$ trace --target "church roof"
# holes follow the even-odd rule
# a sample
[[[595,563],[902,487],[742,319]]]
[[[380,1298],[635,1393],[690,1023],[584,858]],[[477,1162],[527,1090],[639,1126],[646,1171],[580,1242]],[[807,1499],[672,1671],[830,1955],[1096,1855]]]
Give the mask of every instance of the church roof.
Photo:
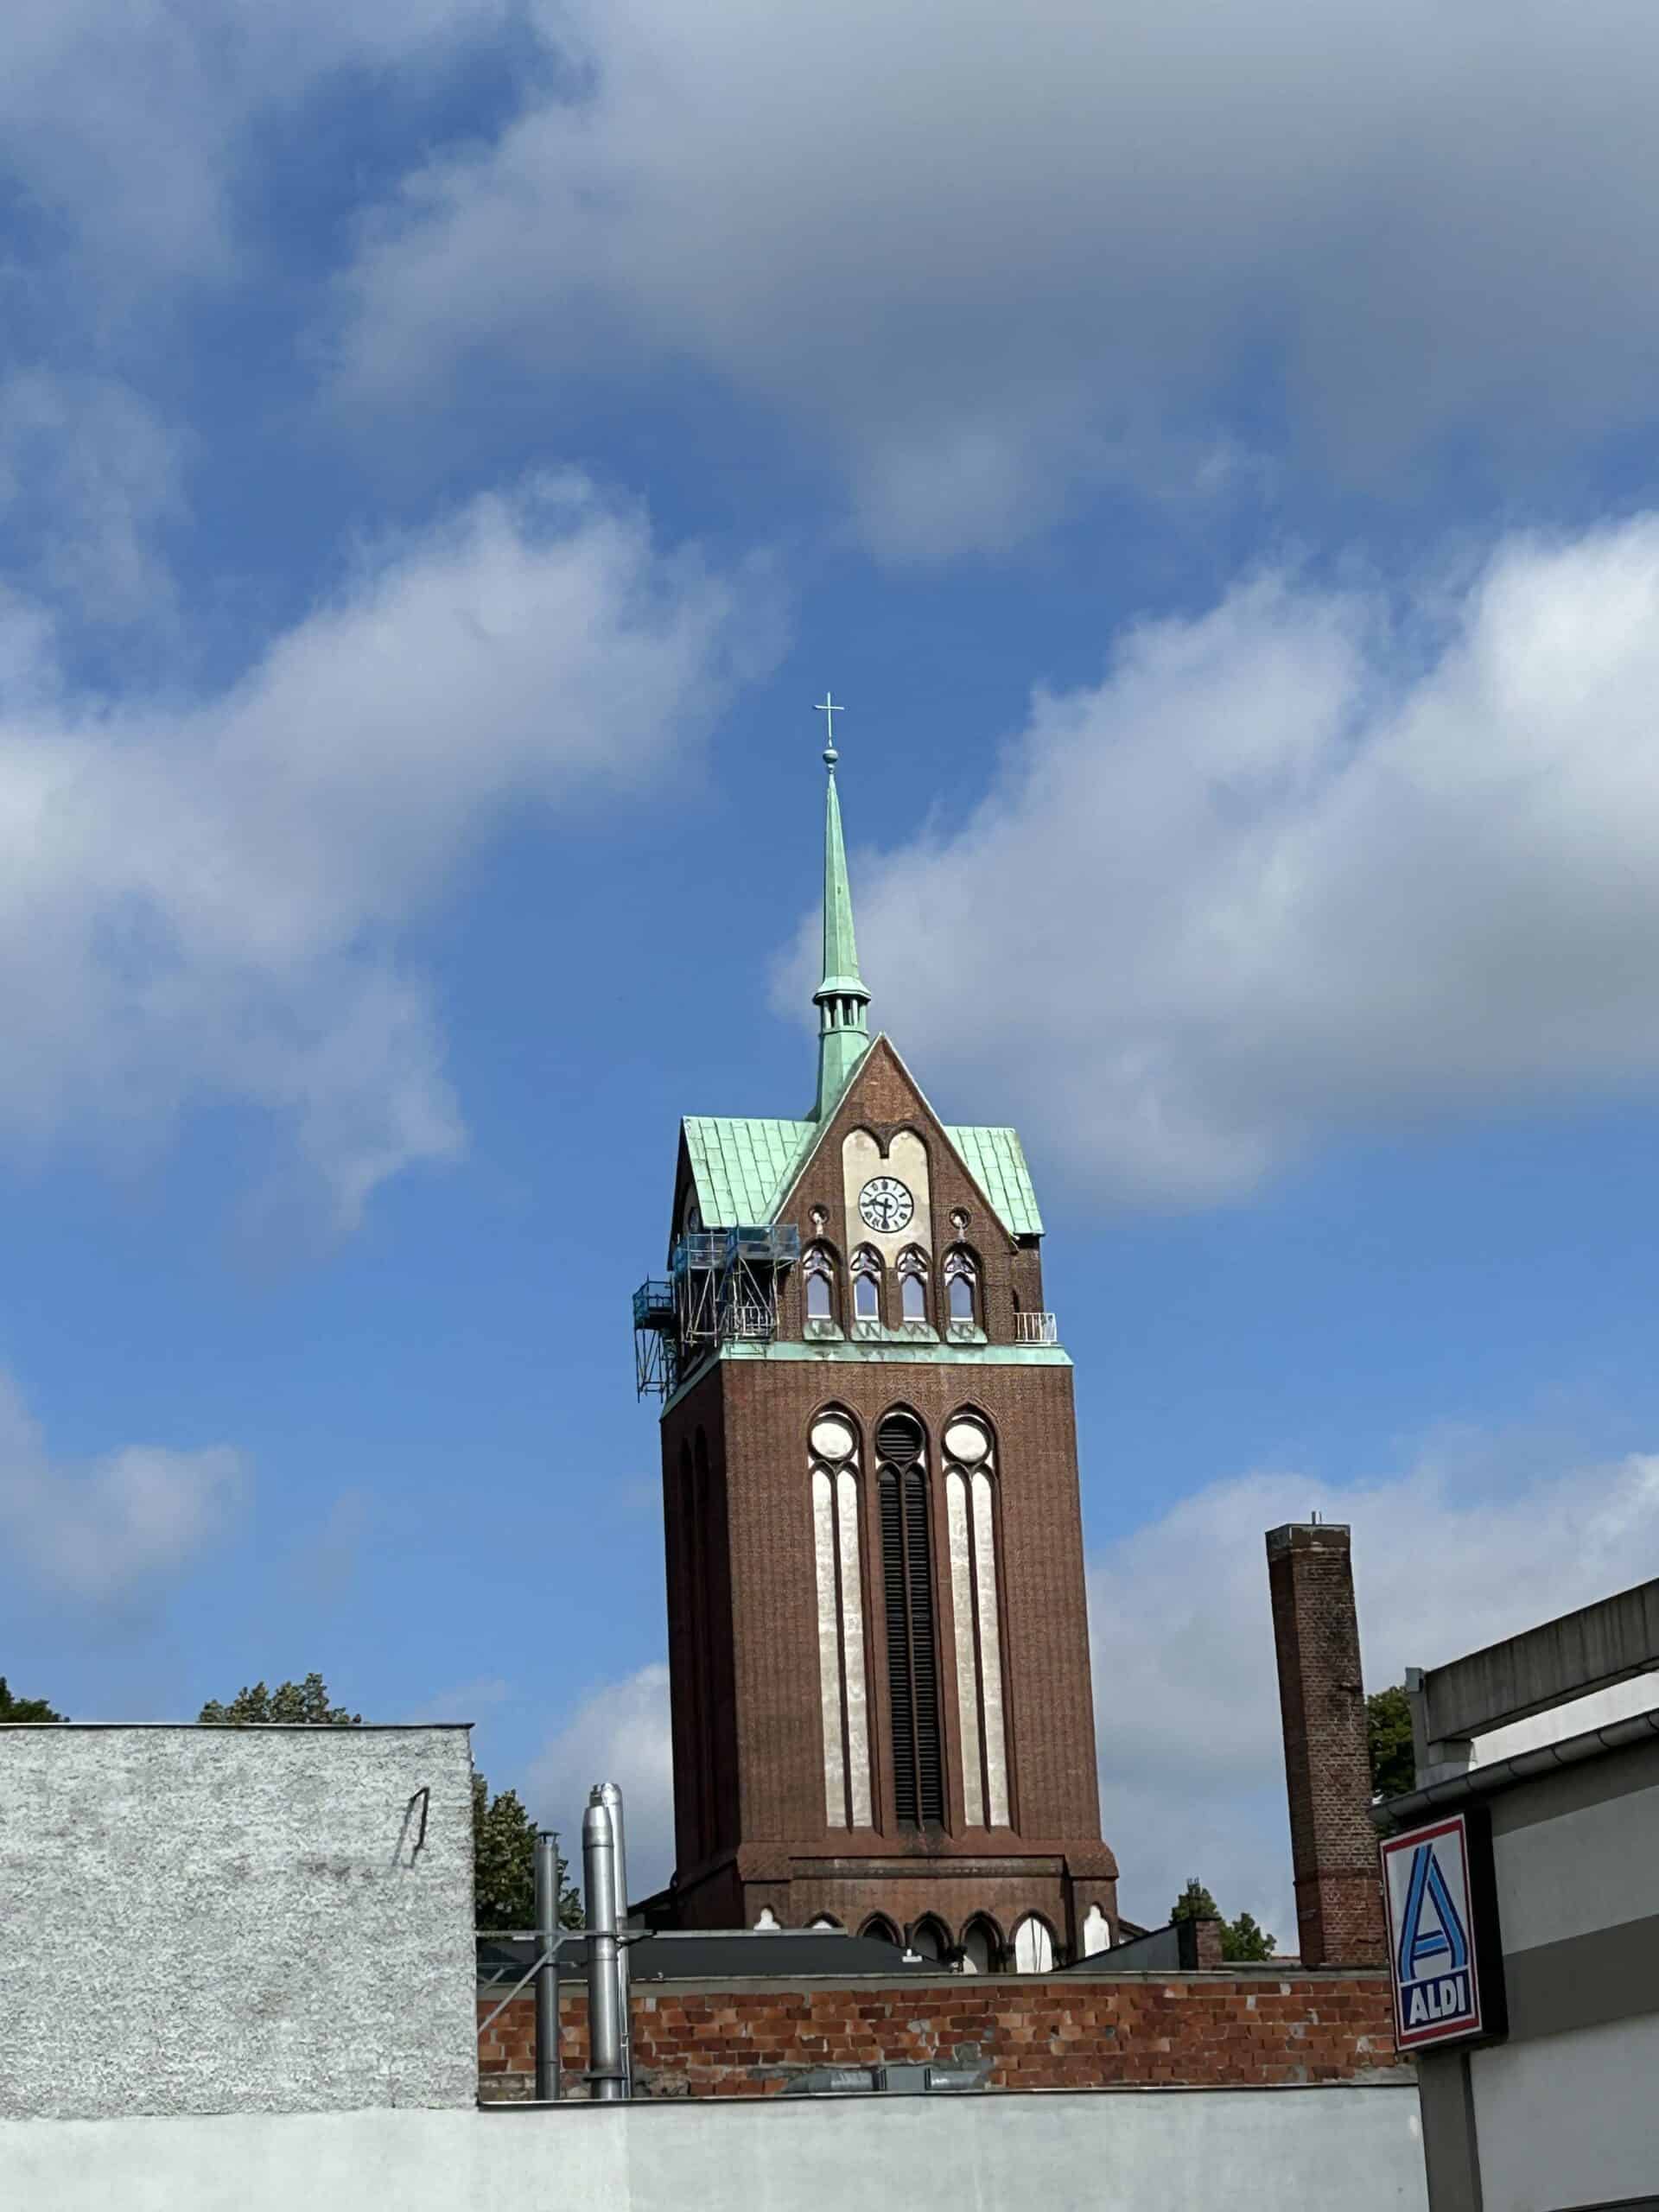
[[[683,1125],[700,1215],[709,1228],[768,1224],[821,1128],[817,1121],[687,1116]],[[1044,1228],[1018,1132],[1009,1127],[948,1126],[944,1132],[1010,1233],[1015,1236],[1041,1236]]]

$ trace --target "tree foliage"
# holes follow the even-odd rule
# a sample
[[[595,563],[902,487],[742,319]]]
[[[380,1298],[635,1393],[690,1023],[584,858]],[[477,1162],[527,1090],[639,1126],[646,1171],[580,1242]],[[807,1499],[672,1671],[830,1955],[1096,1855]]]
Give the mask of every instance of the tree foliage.
[[[1411,1790],[1415,1785],[1415,1764],[1409,1700],[1403,1685],[1395,1685],[1366,1697],[1368,1742],[1373,1791],[1376,1797],[1386,1801]]]
[[[1171,1909],[1169,1917],[1172,1923],[1191,1919],[1204,1918],[1216,1919],[1221,1916],[1212,1896],[1196,1877],[1192,1877]]]
[[[1223,1958],[1228,1962],[1266,1961],[1275,1955],[1276,1939],[1272,1934],[1262,1929],[1249,1911],[1242,1911],[1233,1922],[1224,1923],[1222,1934]]]
[[[476,1926],[481,1929],[527,1930],[535,1926],[534,1869],[536,1828],[517,1793],[510,1789],[491,1798],[486,1777],[475,1770],[473,1778],[473,1816]],[[559,1924],[570,1929],[582,1926],[583,1918],[580,1895],[566,1879],[567,1864],[559,1859]]]
[[[323,1676],[314,1671],[298,1683],[287,1680],[270,1691],[263,1681],[242,1688],[228,1704],[212,1700],[202,1707],[199,1718],[201,1723],[225,1725],[261,1725],[277,1724],[342,1726],[361,1725],[361,1715],[332,1705]]]
[[[63,1721],[67,1717],[55,1710],[44,1700],[17,1697],[11,1693],[5,1677],[0,1675],[0,1722],[20,1723],[52,1723]]]
[[[1262,1929],[1252,1915],[1243,1910],[1231,1923],[1224,1919],[1208,1889],[1195,1877],[1190,1878],[1171,1910],[1170,1923],[1204,1918],[1220,1921],[1223,1958],[1228,1962],[1264,1961],[1275,1955],[1276,1937]]]

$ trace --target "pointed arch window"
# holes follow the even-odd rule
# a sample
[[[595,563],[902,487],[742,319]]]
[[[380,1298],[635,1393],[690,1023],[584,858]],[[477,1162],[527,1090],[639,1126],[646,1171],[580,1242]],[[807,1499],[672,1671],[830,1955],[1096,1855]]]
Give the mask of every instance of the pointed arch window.
[[[1014,1969],[1020,1973],[1043,1973],[1050,1971],[1055,1964],[1055,1948],[1052,1931],[1040,1916],[1032,1913],[1021,1919],[1014,1930],[1013,1948]]]
[[[859,1441],[852,1418],[839,1408],[830,1408],[815,1419],[809,1436],[809,1458],[817,1581],[823,1781],[826,1824],[833,1829],[871,1826],[872,1815],[859,1500]]]
[[[835,1317],[835,1284],[836,1267],[833,1253],[822,1243],[810,1247],[803,1260],[805,1317],[808,1321],[833,1323]]]
[[[970,1920],[963,1929],[962,1942],[962,1969],[964,1973],[986,1974],[999,1971],[1002,1948],[1000,1936],[995,1924],[985,1915],[978,1915]]]
[[[949,1930],[937,1917],[930,1914],[918,1920],[909,1932],[909,1948],[921,1957],[929,1961],[943,1961],[951,1948]]]
[[[879,1491],[894,1811],[903,1827],[942,1826],[945,1817],[944,1760],[925,1434],[920,1423],[907,1412],[895,1411],[886,1415],[878,1427]]]
[[[952,1325],[975,1326],[979,1321],[979,1285],[978,1270],[973,1256],[964,1248],[957,1248],[946,1255],[944,1270],[949,1319]]]
[[[989,1427],[977,1414],[964,1411],[954,1415],[944,1430],[946,1524],[950,1560],[957,1708],[961,1747],[963,1816],[969,1826],[1010,1827],[1010,1789],[996,1563],[995,1450]]]
[[[878,1324],[881,1318],[882,1262],[878,1253],[866,1245],[854,1254],[852,1268],[855,1320]]]
[[[912,1247],[900,1253],[897,1270],[900,1286],[901,1317],[903,1322],[925,1324],[928,1319],[928,1266],[926,1257],[918,1249]]]

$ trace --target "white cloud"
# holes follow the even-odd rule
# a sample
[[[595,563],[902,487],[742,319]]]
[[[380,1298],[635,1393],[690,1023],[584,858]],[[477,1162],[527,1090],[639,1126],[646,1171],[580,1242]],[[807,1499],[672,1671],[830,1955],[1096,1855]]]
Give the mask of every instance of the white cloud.
[[[1407,1473],[1338,1489],[1291,1474],[1260,1473],[1213,1484],[1094,1555],[1089,1579],[1103,1826],[1120,1859],[1123,1910],[1146,1925],[1160,1923],[1189,1874],[1199,1874],[1229,1916],[1249,1908],[1293,1951],[1295,1942],[1279,1711],[1263,1539],[1266,1529],[1313,1514],[1351,1525],[1365,1681],[1371,1689],[1402,1681],[1405,1666],[1438,1664],[1659,1573],[1659,1454],[1500,1483],[1467,1446],[1435,1447]]]
[[[1052,514],[1081,478],[1152,467],[1188,492],[1212,475],[1215,416],[1244,426],[1282,414],[1303,456],[1378,472],[1452,430],[1527,464],[1611,425],[1651,417],[1650,360],[1659,328],[1645,213],[1659,186],[1647,90],[1659,63],[1659,17],[1621,0],[1517,15],[1503,0],[1342,0],[1313,21],[1297,0],[923,0],[899,11],[872,0],[547,0],[538,16],[561,66],[493,148],[431,159],[369,235],[353,285],[352,376],[372,392],[443,381],[478,350],[511,353],[545,372],[594,362],[696,364],[774,407],[848,476],[876,542],[902,557],[997,543]]]
[[[636,1902],[667,1884],[674,1866],[671,1743],[667,1666],[659,1661],[587,1693],[565,1724],[544,1745],[531,1766],[527,1797],[539,1823],[558,1829],[563,1851],[580,1886],[582,1816],[594,1783],[613,1780],[623,1792],[631,1898]]]
[[[54,1594],[99,1606],[124,1600],[183,1572],[231,1532],[245,1502],[250,1479],[240,1454],[226,1446],[183,1452],[149,1445],[130,1445],[81,1466],[54,1460],[11,1376],[0,1371],[0,1553]]]
[[[1098,688],[1038,696],[992,789],[962,823],[854,867],[861,952],[876,1007],[942,1105],[969,1097],[982,1117],[1019,1119],[1041,1150],[1104,1198],[1210,1200],[1243,1193],[1297,1154],[1349,1133],[1599,1091],[1659,1075],[1659,972],[1649,953],[1659,928],[1659,518],[1648,516],[1569,540],[1510,537],[1474,579],[1399,613],[1379,593],[1269,574],[1240,585],[1208,613],[1130,628]],[[780,1009],[804,1007],[814,922],[809,916],[777,987]],[[855,831],[861,811],[855,774],[842,795]]]
[[[426,986],[400,957],[397,938],[509,810],[648,787],[669,751],[695,745],[732,683],[772,649],[766,578],[717,575],[692,552],[659,549],[641,513],[607,504],[575,479],[550,478],[476,500],[442,525],[371,549],[338,594],[280,639],[232,690],[207,702],[102,709],[55,691],[39,621],[18,623],[9,653],[0,606],[0,666],[14,681],[0,704],[0,990],[8,1007],[12,1075],[0,1100],[0,1144],[85,1135],[132,1147],[163,1141],[186,1105],[212,1096],[250,1103],[271,1116],[334,1222],[349,1225],[376,1185],[410,1163],[452,1156],[463,1135]]]
[[[180,282],[223,278],[234,255],[233,191],[241,167],[260,143],[255,126],[344,71],[372,72],[384,99],[388,82],[431,67],[460,45],[495,35],[512,14],[508,0],[362,0],[348,9],[302,0],[234,12],[156,0],[57,0],[10,10],[0,107],[4,148],[0,179],[16,196],[14,251],[26,259],[35,232],[54,254],[97,267],[97,288],[61,295],[63,305],[91,309],[114,327]]]

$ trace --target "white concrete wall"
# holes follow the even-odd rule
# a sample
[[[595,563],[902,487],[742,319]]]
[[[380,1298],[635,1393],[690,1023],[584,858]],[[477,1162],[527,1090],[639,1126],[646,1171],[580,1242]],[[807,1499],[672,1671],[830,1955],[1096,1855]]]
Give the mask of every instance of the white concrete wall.
[[[0,2123],[0,2202],[43,2212],[859,2212],[900,2203],[910,2212],[1031,2205],[1061,2212],[1427,2212],[1414,2090],[1344,2086],[1307,2089],[1051,2093],[500,2109],[466,2113],[371,2112],[321,2116]]]
[[[93,2118],[113,2114],[321,2112],[374,2106],[471,2106],[475,2096],[470,1753],[464,1729],[0,1726],[0,2115]],[[416,1847],[421,1789],[429,1790],[424,1846]],[[11,2195],[0,2187],[0,2202],[47,2203]]]
[[[1609,2202],[1659,2195],[1659,2124],[1655,2116],[1656,2084],[1659,2084],[1659,2014],[1472,2052],[1471,2075],[1477,2120],[1484,2212],[1554,2212],[1554,2208]]]

